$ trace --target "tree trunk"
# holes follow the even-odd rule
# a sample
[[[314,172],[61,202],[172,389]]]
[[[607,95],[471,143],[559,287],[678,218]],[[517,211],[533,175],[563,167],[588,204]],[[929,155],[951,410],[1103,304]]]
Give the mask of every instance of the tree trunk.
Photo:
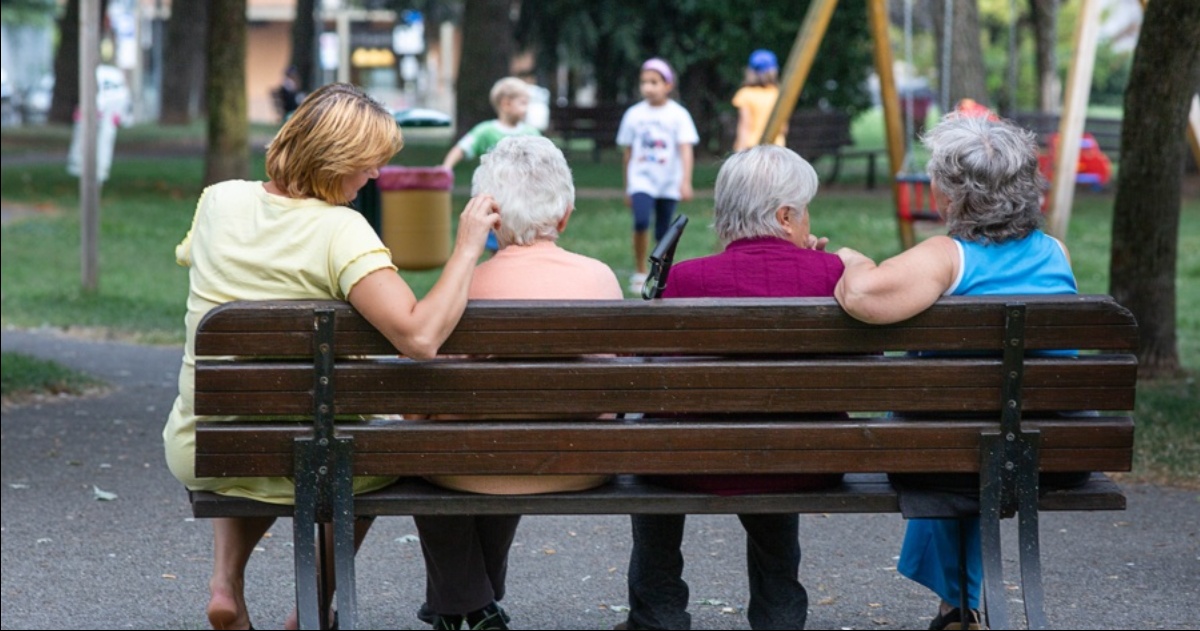
[[[490,90],[496,81],[510,74],[511,62],[515,46],[512,21],[510,16],[511,0],[466,0],[462,24],[462,48],[456,87],[456,133],[461,136],[477,123],[497,117],[489,99]]]
[[[246,0],[212,0],[209,15],[207,92],[208,110],[208,141],[206,153],[204,185],[230,179],[243,179],[249,177],[248,122],[246,84],[246,39],[247,35]]]
[[[1125,96],[1121,146],[1121,160],[1114,209],[1110,279],[1112,295],[1135,314],[1140,328],[1139,355],[1141,376],[1168,376],[1180,372],[1176,333],[1176,272],[1181,206],[1182,167],[1186,140],[1186,118],[1192,96],[1200,84],[1200,3],[1195,0],[1154,0],[1148,5],[1135,52]]]
[[[177,1],[172,3],[171,15],[168,22],[163,57],[163,71],[161,89],[160,123],[166,125],[186,125],[201,114],[205,82],[205,44],[210,2],[197,2]]]
[[[1057,63],[1056,44],[1059,0],[1029,0],[1035,45],[1035,72],[1038,88],[1038,110],[1044,112],[1058,112],[1061,108],[1061,96],[1062,83],[1057,71]]]
[[[297,0],[295,16],[292,27],[292,41],[291,64],[298,72],[300,81],[299,90],[306,94],[315,89],[316,68],[315,53],[317,48],[315,22],[314,18],[315,0]]]
[[[63,15],[58,21],[59,35],[59,44],[55,55],[54,66],[55,81],[50,108],[47,120],[52,123],[69,124],[73,122],[75,110],[79,103],[79,61],[80,57],[79,42],[79,28],[81,0],[68,0]],[[105,13],[107,0],[101,0],[99,10],[102,17]]]
[[[986,70],[983,58],[977,0],[954,0],[952,12],[952,31],[948,43],[951,48],[951,66],[948,77],[941,77],[943,47],[948,44],[944,31],[946,2],[942,0],[933,0],[935,33],[939,42],[938,65],[940,82],[949,82],[949,102],[941,104],[948,110],[952,109],[961,99],[968,98],[994,108],[986,88]]]

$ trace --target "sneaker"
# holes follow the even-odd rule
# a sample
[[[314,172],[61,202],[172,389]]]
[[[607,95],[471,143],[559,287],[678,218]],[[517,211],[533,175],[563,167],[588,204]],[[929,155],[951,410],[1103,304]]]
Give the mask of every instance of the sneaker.
[[[506,631],[510,628],[507,625],[508,618],[505,612],[497,603],[494,602],[477,611],[466,614],[466,628],[472,630],[499,630]]]
[[[629,279],[629,291],[632,293],[640,296],[643,288],[648,277],[648,274],[644,273],[633,273]]]
[[[930,631],[939,631],[943,630],[950,631],[956,631],[964,629],[968,629],[972,631],[982,630],[987,628],[982,622],[982,618],[979,610],[975,609],[969,609],[969,621],[964,627],[960,608],[955,608],[944,614],[940,614],[934,618],[929,627]]]

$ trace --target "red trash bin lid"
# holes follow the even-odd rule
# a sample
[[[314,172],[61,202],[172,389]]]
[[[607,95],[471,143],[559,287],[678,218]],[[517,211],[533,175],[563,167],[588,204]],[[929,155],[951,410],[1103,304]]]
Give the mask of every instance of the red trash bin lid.
[[[453,187],[454,176],[452,170],[441,167],[420,167],[386,166],[380,169],[380,174],[376,182],[379,191],[422,190],[439,190],[450,191]]]

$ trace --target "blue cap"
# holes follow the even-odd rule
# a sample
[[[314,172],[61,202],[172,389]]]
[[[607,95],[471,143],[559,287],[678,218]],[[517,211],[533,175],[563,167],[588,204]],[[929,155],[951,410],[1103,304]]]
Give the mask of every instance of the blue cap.
[[[775,54],[769,50],[763,49],[759,49],[752,52],[749,58],[748,65],[751,69],[757,72],[764,72],[778,69],[778,63]]]

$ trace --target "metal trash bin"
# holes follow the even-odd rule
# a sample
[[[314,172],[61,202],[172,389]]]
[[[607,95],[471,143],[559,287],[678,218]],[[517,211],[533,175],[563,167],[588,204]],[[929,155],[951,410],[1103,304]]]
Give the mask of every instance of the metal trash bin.
[[[400,269],[417,271],[435,268],[444,265],[451,253],[451,193],[453,186],[453,171],[440,167],[415,167],[385,166],[376,181],[380,199],[379,233],[384,243],[391,251],[393,263]]]

